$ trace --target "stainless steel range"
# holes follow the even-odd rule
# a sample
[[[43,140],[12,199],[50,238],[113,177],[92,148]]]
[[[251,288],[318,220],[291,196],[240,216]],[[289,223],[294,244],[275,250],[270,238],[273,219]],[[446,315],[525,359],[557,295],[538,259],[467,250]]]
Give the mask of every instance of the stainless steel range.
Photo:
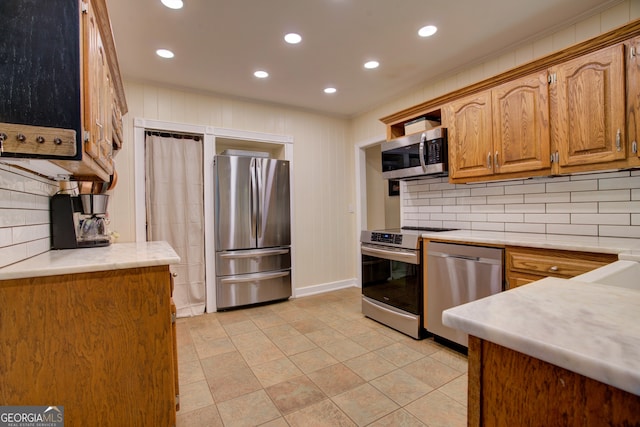
[[[452,229],[440,228],[404,227],[400,229],[361,231],[362,275],[362,311],[364,315],[410,336],[416,339],[424,338],[423,319],[423,277],[422,250],[420,236],[425,232],[448,231]]]

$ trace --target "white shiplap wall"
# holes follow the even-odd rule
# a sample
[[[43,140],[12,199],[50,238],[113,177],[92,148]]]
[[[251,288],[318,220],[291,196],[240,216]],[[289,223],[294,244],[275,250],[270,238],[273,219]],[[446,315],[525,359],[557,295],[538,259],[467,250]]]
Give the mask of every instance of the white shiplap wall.
[[[0,268],[47,251],[50,249],[49,197],[58,190],[58,184],[54,181],[49,180],[0,162]]]
[[[402,219],[404,225],[442,227],[462,229],[609,237],[623,237],[640,238],[640,171],[621,171],[604,173],[472,184],[449,184],[446,178],[432,178],[404,182],[402,190]]]

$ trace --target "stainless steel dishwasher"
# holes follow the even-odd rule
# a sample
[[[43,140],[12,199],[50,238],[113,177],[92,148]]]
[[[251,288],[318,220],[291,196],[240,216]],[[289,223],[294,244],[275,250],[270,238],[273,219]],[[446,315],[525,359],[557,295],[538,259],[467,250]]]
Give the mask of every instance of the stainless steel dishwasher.
[[[427,330],[433,334],[466,347],[468,342],[467,334],[443,325],[442,320],[442,312],[449,308],[482,298],[503,291],[503,249],[459,244],[454,244],[435,242],[429,242],[427,246]]]

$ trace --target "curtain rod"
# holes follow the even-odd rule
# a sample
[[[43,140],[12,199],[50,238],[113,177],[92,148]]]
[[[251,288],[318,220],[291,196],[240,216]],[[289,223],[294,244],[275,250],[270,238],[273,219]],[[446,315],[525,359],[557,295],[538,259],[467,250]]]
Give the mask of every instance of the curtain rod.
[[[158,136],[167,138],[170,137],[178,139],[192,139],[196,141],[200,141],[201,137],[200,135],[197,135],[185,133],[158,131],[146,130],[145,133],[148,136]]]

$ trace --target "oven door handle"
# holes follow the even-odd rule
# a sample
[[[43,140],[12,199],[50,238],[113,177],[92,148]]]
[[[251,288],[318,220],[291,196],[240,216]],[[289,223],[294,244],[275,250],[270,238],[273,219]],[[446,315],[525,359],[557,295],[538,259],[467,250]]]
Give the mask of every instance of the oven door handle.
[[[366,255],[379,258],[386,259],[418,265],[419,263],[419,255],[417,251],[398,251],[388,250],[381,248],[361,245],[361,251],[362,255]]]

